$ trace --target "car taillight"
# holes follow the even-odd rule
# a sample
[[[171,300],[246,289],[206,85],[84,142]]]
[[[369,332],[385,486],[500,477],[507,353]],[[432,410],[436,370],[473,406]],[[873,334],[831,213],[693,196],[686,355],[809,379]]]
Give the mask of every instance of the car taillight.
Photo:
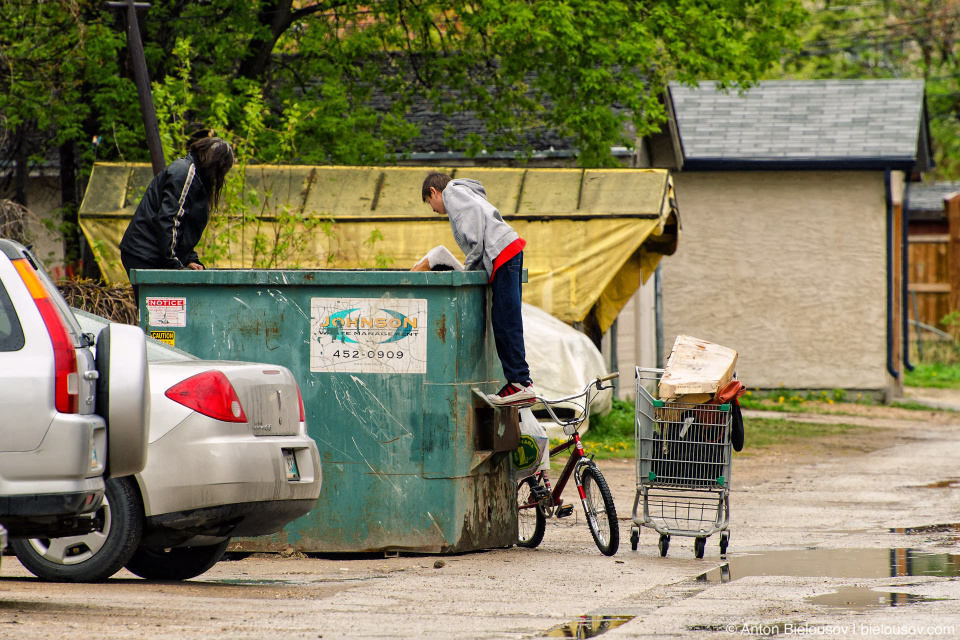
[[[169,388],[165,393],[166,397],[211,418],[227,422],[243,423],[247,421],[244,411],[234,388],[227,378],[221,371],[211,370],[190,377]]]
[[[65,322],[46,289],[27,260],[13,260],[14,265],[28,289],[40,313],[52,343],[55,359],[55,406],[57,411],[63,413],[79,413],[79,376],[76,349],[71,336],[67,329]]]
[[[305,422],[305,411],[301,393],[297,385],[298,401],[299,401],[300,421],[301,423]]]

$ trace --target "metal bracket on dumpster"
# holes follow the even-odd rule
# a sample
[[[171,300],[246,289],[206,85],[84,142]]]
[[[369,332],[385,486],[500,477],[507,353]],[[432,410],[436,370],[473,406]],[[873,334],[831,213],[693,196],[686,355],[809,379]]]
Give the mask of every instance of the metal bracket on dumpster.
[[[519,447],[519,409],[515,407],[500,407],[490,403],[485,393],[475,387],[472,390],[474,400],[473,404],[476,424],[477,442],[476,448],[480,450],[499,451],[511,451]]]
[[[483,406],[487,406],[494,409],[501,408],[489,401],[487,394],[476,387],[472,387],[471,390],[474,397],[474,407]]]

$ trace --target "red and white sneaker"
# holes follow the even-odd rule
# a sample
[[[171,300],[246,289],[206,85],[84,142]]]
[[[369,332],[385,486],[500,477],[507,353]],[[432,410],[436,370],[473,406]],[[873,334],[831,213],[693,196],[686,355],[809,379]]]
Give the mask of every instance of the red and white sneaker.
[[[490,403],[499,406],[527,406],[535,403],[536,398],[532,383],[528,387],[518,383],[507,383],[497,394],[487,394],[487,398]]]

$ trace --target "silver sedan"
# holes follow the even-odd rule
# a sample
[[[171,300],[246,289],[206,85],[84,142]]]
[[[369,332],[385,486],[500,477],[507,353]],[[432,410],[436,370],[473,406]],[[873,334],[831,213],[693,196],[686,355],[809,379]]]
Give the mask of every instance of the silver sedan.
[[[54,581],[88,582],[106,579],[124,567],[146,579],[179,580],[198,576],[222,558],[231,537],[267,535],[281,530],[288,522],[312,510],[321,489],[321,470],[317,444],[307,435],[302,401],[297,383],[289,370],[282,366],[251,363],[201,360],[167,344],[147,338],[151,410],[147,465],[140,474],[108,480],[103,506],[91,516],[98,520],[93,533],[65,538],[16,540],[11,543],[22,564],[39,578]],[[90,314],[74,311],[84,331],[96,332],[108,321]]]

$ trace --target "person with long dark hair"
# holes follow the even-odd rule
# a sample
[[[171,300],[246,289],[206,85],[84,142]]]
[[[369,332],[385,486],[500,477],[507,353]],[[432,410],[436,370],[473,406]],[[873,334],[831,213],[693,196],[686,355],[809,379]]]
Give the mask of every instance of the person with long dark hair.
[[[119,245],[121,262],[128,276],[132,269],[205,269],[195,250],[209,219],[210,212],[219,206],[226,176],[235,163],[234,153],[230,144],[219,137],[203,137],[191,142],[187,155],[172,162],[151,181],[127,228]]]

